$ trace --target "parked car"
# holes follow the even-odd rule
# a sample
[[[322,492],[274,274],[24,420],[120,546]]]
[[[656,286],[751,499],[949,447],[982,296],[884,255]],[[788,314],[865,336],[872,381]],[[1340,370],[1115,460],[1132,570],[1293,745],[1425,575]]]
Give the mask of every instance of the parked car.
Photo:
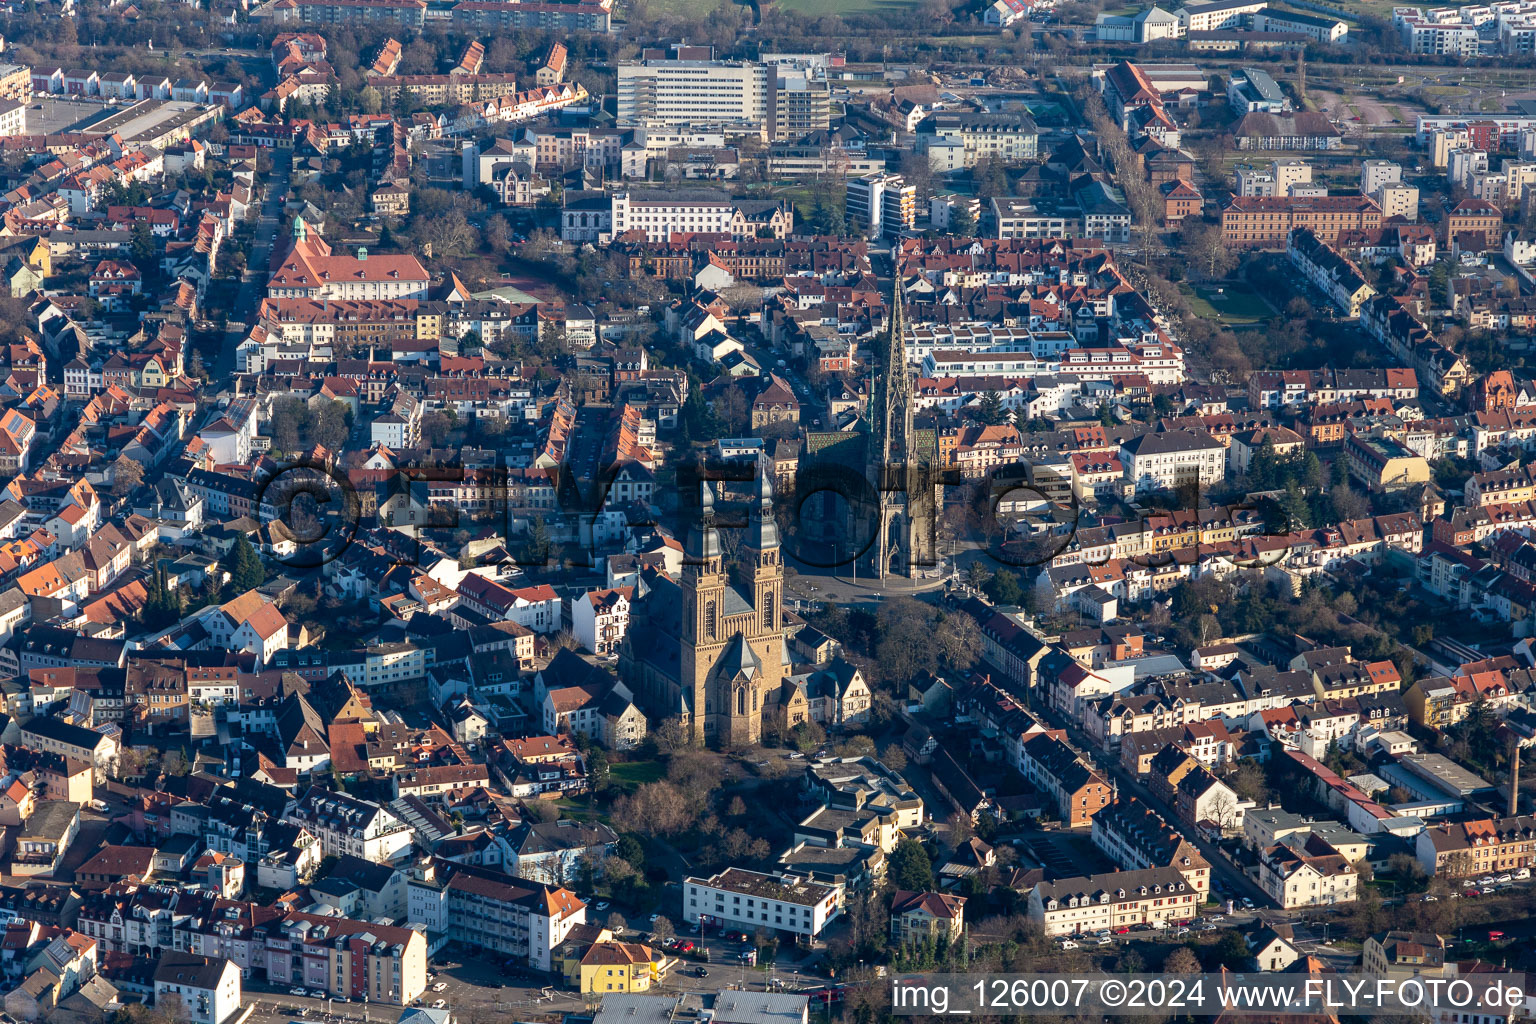
[[[1060,945],[1062,950],[1074,950],[1080,948],[1079,943],[1072,940],[1062,940]]]
[[[677,946],[677,951],[680,953],[687,953],[692,952],[695,948],[695,943],[690,940],[685,940]]]
[[[1530,879],[1531,875],[1530,869],[1522,867],[1517,869],[1514,873],[1515,880],[1526,880]]]
[[[709,974],[708,970],[701,966],[693,970],[693,975],[698,978],[707,978]]]
[[[437,999],[431,1004],[432,1008],[441,1009],[446,1006],[446,1001],[442,999]]]
[[[1497,881],[1501,884],[1509,884],[1513,882],[1513,876],[1509,873],[1504,873],[1498,876]]]
[[[302,997],[308,995],[307,990],[301,987],[296,987],[289,990],[289,995]]]
[[[437,982],[430,987],[433,992],[443,992],[446,988],[446,984],[442,982]]]
[[[309,996],[313,998],[325,998],[327,993],[322,990],[315,989],[308,992]]]
[[[1102,936],[1097,940],[1097,944],[1101,946],[1113,944],[1113,937],[1105,935],[1107,936]]]
[[[1495,879],[1491,876],[1485,876],[1477,880],[1477,884],[1482,887],[1488,887],[1495,884]]]

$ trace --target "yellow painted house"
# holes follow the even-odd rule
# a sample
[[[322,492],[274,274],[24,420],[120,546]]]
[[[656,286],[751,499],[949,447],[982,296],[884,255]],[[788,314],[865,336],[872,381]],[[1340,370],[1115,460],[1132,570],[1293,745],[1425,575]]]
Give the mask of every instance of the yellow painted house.
[[[561,962],[566,985],[584,993],[644,993],[660,978],[661,965],[649,945],[621,942],[609,939],[595,942],[576,950]]]

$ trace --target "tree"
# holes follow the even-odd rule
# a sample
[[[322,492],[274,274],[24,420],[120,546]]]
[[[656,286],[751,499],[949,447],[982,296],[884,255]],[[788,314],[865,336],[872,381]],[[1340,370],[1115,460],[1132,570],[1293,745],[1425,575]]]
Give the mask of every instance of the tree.
[[[921,672],[934,670],[937,666],[937,650],[934,642],[931,608],[913,598],[903,596],[889,599],[881,605],[877,621],[880,638],[876,650],[877,659],[884,678],[897,684],[904,689],[906,683]]]
[[[143,479],[143,464],[121,455],[112,466],[112,492],[114,496],[121,497],[126,496],[139,487]]]
[[[1025,592],[1018,574],[1010,570],[1000,569],[983,587],[983,591],[994,604],[1009,606],[1025,604]]]
[[[540,800],[534,800],[523,805],[528,817],[541,824],[551,824],[560,819],[560,808],[552,802]]]
[[[1226,242],[1219,227],[1197,218],[1187,218],[1181,227],[1180,233],[1183,249],[1196,267],[1202,270],[1205,277],[1211,280],[1222,278],[1235,266],[1236,258],[1232,249]]]
[[[129,249],[132,261],[142,274],[148,275],[157,265],[155,260],[156,246],[149,222],[141,220],[136,222],[132,230]]]
[[[1170,974],[1192,974],[1199,973],[1202,968],[1198,958],[1188,946],[1180,946],[1172,951],[1165,959],[1163,965],[1163,973]]]
[[[230,575],[226,590],[232,595],[239,595],[260,586],[266,580],[266,573],[259,556],[249,539],[242,534],[237,539],[219,565]]]
[[[976,218],[967,203],[959,202],[954,205],[949,214],[949,233],[958,237],[970,237],[974,235],[977,227]]]
[[[488,246],[495,252],[499,254],[505,254],[512,246],[512,230],[509,222],[504,215],[498,214],[487,220],[485,227],[485,239]]]
[[[975,411],[975,417],[979,423],[985,426],[992,426],[1001,424],[1007,419],[1007,412],[1003,409],[1000,394],[996,391],[988,388],[981,396]]]
[[[606,927],[616,935],[622,934],[626,926],[626,921],[622,914],[617,911],[613,911],[609,915],[606,922]]]
[[[671,921],[667,917],[659,916],[650,924],[653,938],[659,942],[667,939],[675,935],[675,930]]]
[[[177,591],[169,586],[167,574],[163,568],[154,573],[146,585],[147,597],[144,605],[139,612],[139,620],[145,628],[153,630],[162,628],[178,621],[183,613],[183,603]]]
[[[964,672],[970,669],[980,657],[983,643],[979,628],[970,614],[956,613],[943,618],[936,633],[945,662],[954,669]]]
[[[901,889],[916,892],[927,892],[933,889],[932,863],[927,853],[916,839],[907,838],[900,841],[890,857],[888,871],[892,884]]]

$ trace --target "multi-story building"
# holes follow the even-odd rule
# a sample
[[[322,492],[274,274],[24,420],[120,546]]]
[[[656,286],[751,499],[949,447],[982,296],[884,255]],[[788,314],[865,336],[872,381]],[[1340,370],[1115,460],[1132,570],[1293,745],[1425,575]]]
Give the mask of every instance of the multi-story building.
[[[1348,318],[1357,318],[1363,304],[1376,294],[1365,278],[1359,266],[1329,245],[1323,242],[1308,228],[1299,228],[1292,231],[1288,241],[1287,252],[1291,261],[1319,291],[1326,295],[1336,308]]]
[[[312,788],[285,814],[285,820],[301,826],[318,839],[326,856],[352,855],[376,863],[393,862],[410,851],[413,834],[408,824],[380,805],[330,790]]]
[[[758,238],[765,232],[777,239],[787,238],[793,231],[793,209],[786,203],[775,200],[734,199],[723,193],[706,190],[675,192],[652,190],[633,190],[613,193],[609,201],[608,230],[615,238],[639,231],[651,242],[671,242],[679,236],[702,235],[719,235],[737,239]]]
[[[1352,433],[1345,438],[1343,454],[1351,476],[1361,482],[1374,493],[1401,491],[1430,481],[1431,475],[1427,460],[1395,439],[1387,436]]]
[[[577,641],[587,650],[600,656],[617,654],[628,627],[632,586],[592,591],[572,601],[572,631]]]
[[[1174,490],[1194,483],[1206,488],[1220,482],[1225,476],[1226,446],[1205,431],[1175,430],[1152,434],[1144,434],[1128,440],[1120,446],[1120,458],[1127,482],[1139,493],[1160,490]]]
[[[949,155],[938,169],[948,171],[975,166],[981,159],[990,157],[1010,162],[1033,160],[1038,156],[1039,129],[1028,114],[1002,114],[942,111],[931,115],[918,125],[919,144],[931,152],[936,145]],[[957,154],[958,164],[953,158]]]
[[[812,882],[795,875],[769,875],[737,868],[728,868],[709,878],[689,876],[683,883],[683,918],[691,925],[736,927],[750,932],[760,928],[772,934],[783,933],[794,936],[797,940],[814,942],[841,910],[842,893],[839,888]]]
[[[1028,908],[1029,917],[1042,926],[1047,936],[1084,934],[1156,923],[1166,926],[1186,923],[1196,917],[1204,897],[1174,868],[1150,868],[1140,870],[1122,871],[1038,883],[1030,892]]]
[[[1477,251],[1500,248],[1503,235],[1503,214],[1499,207],[1487,199],[1467,198],[1458,203],[1445,217],[1445,241],[1448,246],[1454,241],[1460,242],[1464,247],[1470,245]]]
[[[1336,18],[1327,17],[1274,7],[1265,7],[1252,14],[1252,30],[1259,33],[1279,33],[1303,35],[1319,43],[1338,43],[1348,35],[1348,24]]]
[[[942,941],[952,946],[959,943],[964,933],[964,912],[965,898],[936,892],[918,892],[898,890],[892,896],[890,931],[892,941],[899,945],[915,945]]]
[[[1348,231],[1375,231],[1381,224],[1381,209],[1372,198],[1361,195],[1314,197],[1276,196],[1269,197],[1233,197],[1223,209],[1221,219],[1224,242],[1235,248],[1283,248],[1292,230],[1305,227],[1330,246],[1336,242],[1340,233]]]
[[[1122,869],[1172,868],[1181,874],[1196,892],[1203,894],[1210,891],[1210,865],[1197,848],[1176,829],[1170,825],[1152,808],[1134,795],[1123,795],[1092,817],[1092,834],[1093,844]]]
[[[499,871],[433,859],[408,885],[408,920],[432,933],[450,934],[460,941],[503,957],[512,957],[536,970],[548,971],[554,968],[553,952],[578,924],[585,923],[586,905],[569,890],[528,883]]]
[[[1265,8],[1266,4],[1252,0],[1212,0],[1208,2],[1187,4],[1174,12],[1181,22],[1186,35],[1191,32],[1205,32],[1247,27],[1256,13]]]
[[[1442,822],[1428,827],[1415,838],[1415,852],[1420,864],[1429,875],[1448,878],[1478,877],[1489,872],[1505,872],[1532,867],[1536,862],[1536,816],[1523,815],[1498,819],[1486,818],[1460,822]]]
[[[15,101],[24,105],[29,103],[33,95],[33,69],[25,65],[13,64],[0,64],[0,99]]]
[[[1264,851],[1259,862],[1259,885],[1281,909],[1334,905],[1352,902],[1356,899],[1358,872],[1351,862],[1318,834],[1307,832],[1294,835]]]
[[[451,8],[451,21],[455,29],[482,33],[489,30],[528,29],[558,32],[576,31],[607,34],[611,26],[611,0],[571,2],[527,2],[509,3],[504,0],[462,0]]]
[[[900,174],[875,174],[848,180],[846,187],[846,208],[849,218],[870,237],[885,235],[898,236],[903,232],[913,230],[916,222],[916,186],[906,182]]]
[[[1412,53],[1465,58],[1478,56],[1480,48],[1479,30],[1476,24],[1462,20],[1452,7],[1425,12],[1418,8],[1398,7],[1393,9],[1393,21],[1406,48]]]
[[[1417,977],[1443,977],[1446,965],[1446,941],[1436,933],[1394,930],[1367,937],[1363,945],[1361,971],[1369,977],[1402,981]]]
[[[1030,199],[992,197],[989,201],[989,211],[994,237],[1002,239],[1068,238],[1081,233],[1082,217],[1076,209],[1062,211],[1041,209]]]
[[[364,300],[426,298],[429,276],[416,257],[408,254],[381,254],[370,257],[365,247],[354,256],[335,253],[318,233],[312,236],[303,218],[295,217],[292,237],[283,250],[273,256],[273,268],[266,294],[271,298],[298,298]]]
[[[329,996],[407,1007],[427,989],[427,938],[420,930],[294,911],[267,925],[265,951],[267,979],[273,985],[298,985],[326,992]]]
[[[1383,185],[1400,182],[1402,177],[1401,165],[1393,161],[1381,159],[1369,159],[1361,162],[1360,185],[1360,192],[1365,195],[1372,195]]]
[[[650,58],[619,63],[617,82],[617,122],[624,126],[666,129],[711,127],[735,134],[755,135],[764,141],[789,141],[830,126],[830,95],[827,82],[801,69],[749,61]]]
[[[167,951],[160,958],[155,968],[153,982],[156,1008],[169,1007],[173,1001],[179,1006],[179,1015],[196,1024],[222,1024],[240,1009],[241,989],[241,971],[232,961],[221,957],[208,957],[177,951]]]

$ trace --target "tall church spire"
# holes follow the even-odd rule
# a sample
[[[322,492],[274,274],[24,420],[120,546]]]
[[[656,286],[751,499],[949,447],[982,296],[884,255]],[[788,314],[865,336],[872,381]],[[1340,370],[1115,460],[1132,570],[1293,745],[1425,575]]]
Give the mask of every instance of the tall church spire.
[[[883,460],[881,470],[886,471],[907,460],[912,426],[912,387],[907,365],[905,342],[907,324],[904,305],[902,268],[899,262],[895,268],[886,335],[881,346],[882,398],[878,413],[881,419],[879,452]]]
[[[874,431],[868,451],[871,481],[877,483],[880,495],[879,533],[874,551],[874,572],[881,580],[891,573],[893,560],[897,572],[911,576],[920,564],[932,564],[934,521],[936,497],[929,462],[935,444],[924,444],[913,427],[914,392],[905,343],[907,320],[904,303],[902,264],[895,265],[887,328],[878,351],[881,364],[872,416]]]

